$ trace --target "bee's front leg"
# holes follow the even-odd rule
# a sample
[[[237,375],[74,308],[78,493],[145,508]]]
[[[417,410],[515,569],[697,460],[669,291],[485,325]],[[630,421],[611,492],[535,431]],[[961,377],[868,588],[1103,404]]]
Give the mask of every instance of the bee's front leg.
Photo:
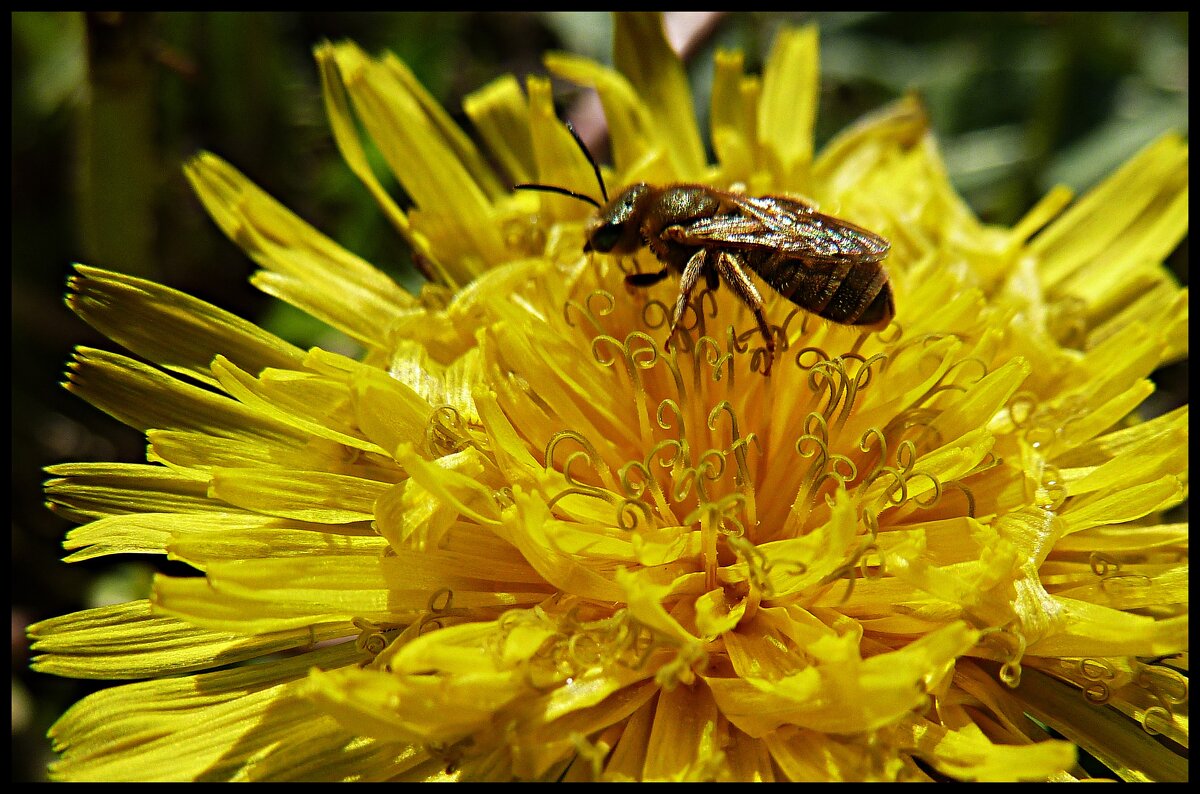
[[[705,269],[706,285],[709,291],[716,291],[719,286],[719,274],[715,267],[710,267]]]
[[[675,305],[667,339],[665,349],[670,350],[672,339],[686,307],[691,299],[691,294],[698,281],[700,274],[704,271],[708,252],[704,249],[699,249],[689,260],[683,271],[680,281],[680,290]]]
[[[736,295],[752,312],[765,343],[767,360],[763,373],[764,377],[769,375],[773,361],[776,347],[775,338],[765,317],[761,295],[747,275],[740,261],[732,254],[726,251],[720,251],[716,258],[716,269],[722,279],[727,282]]]
[[[668,268],[665,267],[657,272],[647,272],[629,273],[625,275],[624,281],[627,286],[642,288],[651,286],[663,280],[668,274]]]

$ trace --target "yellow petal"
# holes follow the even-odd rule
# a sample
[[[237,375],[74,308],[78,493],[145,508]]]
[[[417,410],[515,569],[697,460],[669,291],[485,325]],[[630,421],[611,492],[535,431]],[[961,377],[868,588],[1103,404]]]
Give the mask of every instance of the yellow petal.
[[[1138,256],[1162,260],[1174,245],[1187,219],[1174,212],[1148,211],[1152,207],[1168,208],[1181,187],[1186,195],[1187,146],[1176,135],[1167,135],[1149,145],[1071,207],[1031,243],[1030,250],[1041,258],[1039,267],[1043,283],[1052,288],[1061,280],[1086,263],[1094,261],[1101,267],[1109,267],[1109,252],[1126,250],[1125,244],[1114,245],[1117,236],[1135,241],[1145,240],[1155,246]],[[1169,231],[1155,226],[1155,220],[1170,224]],[[1155,239],[1148,234],[1142,237],[1143,231],[1155,230],[1159,236]]]
[[[1022,677],[1022,683],[1012,694],[1030,714],[1091,754],[1126,782],[1146,782],[1155,781],[1186,782],[1189,777],[1186,759],[1171,751],[1141,727],[1113,710],[1096,707],[1083,698],[1075,687],[1066,686],[1035,670],[1027,670]]]
[[[78,463],[49,466],[44,470],[53,477],[45,485],[46,494],[53,507],[71,517],[96,518],[105,515],[120,515],[134,513],[186,512],[191,513],[221,512],[220,504],[204,497],[207,486],[204,481],[180,475],[161,466],[126,464],[91,464]]]
[[[720,50],[716,53],[711,106],[711,134],[713,145],[722,169],[722,179],[727,183],[741,182],[749,183],[755,165],[755,152],[758,140],[756,123],[757,116],[748,112],[742,87],[745,76],[743,72],[743,56],[741,52]]]
[[[717,709],[712,697],[703,685],[693,687],[681,686],[660,693],[646,753],[647,757],[642,780],[708,780],[723,766],[724,758],[715,733]]]
[[[618,173],[628,174],[646,158],[655,154],[656,141],[652,114],[629,81],[621,74],[588,59],[564,53],[550,53],[545,56],[546,67],[554,74],[579,84],[595,87],[600,98],[612,144],[614,165]],[[646,181],[671,181],[671,175],[667,170],[655,177],[642,170],[638,179]]]
[[[463,159],[464,150],[436,116],[431,116],[413,82],[403,80],[392,62],[373,62],[353,45],[337,45],[332,52],[341,78],[366,129],[418,209],[410,218],[413,227],[427,238],[431,249],[436,250],[452,285],[466,284],[473,276],[508,259],[503,239],[493,219],[493,211],[488,195],[488,182],[480,183],[478,173],[471,173],[471,163]]]
[[[975,724],[968,724],[960,730],[951,730],[924,720],[914,720],[904,731],[917,753],[940,771],[958,780],[989,782],[1028,780],[1046,780],[1056,773],[1070,769],[1076,762],[1076,752],[1071,743],[1063,741],[1047,741],[1034,744],[1016,745],[993,744]]]
[[[1160,620],[1074,599],[1054,597],[1054,602],[1060,609],[1057,615],[1053,632],[1047,633],[1029,646],[1028,653],[1040,656],[1098,657],[1131,655],[1144,656],[1156,656],[1180,652],[1187,647],[1187,616]]]
[[[133,352],[166,368],[214,384],[208,365],[219,351],[249,370],[258,371],[269,366],[296,366],[304,352],[253,324],[203,301],[149,281],[82,265],[75,265],[78,275],[71,277],[68,305],[87,322],[107,336]]]
[[[774,174],[777,187],[785,191],[806,191],[813,151],[813,135],[817,95],[818,43],[816,26],[781,31],[776,39],[764,70],[758,121],[759,143],[764,149],[768,169]]]
[[[232,633],[200,629],[171,616],[152,614],[148,601],[143,600],[91,609],[39,622],[28,627],[28,634],[33,643],[33,669],[50,674],[80,678],[127,679],[150,677],[169,671],[175,675],[268,655],[339,636],[339,632],[329,627],[313,632],[306,628],[248,637]]]
[[[517,80],[511,75],[503,75],[465,97],[463,103],[464,110],[513,184],[535,181],[536,168],[530,134],[530,117],[529,106]]]
[[[368,346],[379,346],[391,315],[412,306],[414,299],[383,273],[324,236],[251,183],[244,175],[215,155],[204,152],[185,165],[185,174],[213,219],[229,238],[239,245],[263,270],[253,279],[256,284],[272,286],[267,291],[335,327]]]
[[[682,63],[667,41],[660,14],[645,12],[619,12],[615,17],[613,40],[615,66],[628,79],[648,107],[654,109],[650,116],[657,145],[665,151],[674,173],[674,181],[693,181],[701,178],[705,171],[705,155],[693,109],[692,99],[686,73]]]
[[[584,155],[555,112],[550,81],[545,78],[531,76],[528,80],[530,131],[538,182],[573,190],[584,195],[595,195],[598,191],[593,172]],[[589,217],[592,211],[586,203],[550,193],[539,193],[543,214],[554,221],[583,219]]]

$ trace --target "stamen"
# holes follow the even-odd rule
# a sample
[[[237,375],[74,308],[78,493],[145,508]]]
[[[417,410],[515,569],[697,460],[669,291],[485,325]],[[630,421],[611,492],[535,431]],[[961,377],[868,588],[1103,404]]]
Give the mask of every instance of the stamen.
[[[1020,683],[1022,670],[1020,662],[1023,657],[1026,646],[1026,641],[1023,634],[1017,633],[1016,637],[1018,642],[1017,648],[1012,655],[1002,666],[999,672],[999,679],[1010,688],[1014,689],[1018,687]]]
[[[960,482],[956,480],[943,483],[941,488],[953,488],[961,492],[965,497],[967,501],[967,515],[971,518],[977,518],[975,498],[971,489],[965,486]],[[944,491],[939,489],[938,493],[938,497],[926,506],[932,508],[939,500],[940,496]]]
[[[585,319],[590,323],[597,333],[604,334],[605,330],[597,316],[603,317],[611,314],[616,307],[616,299],[612,293],[602,289],[597,289],[588,294],[583,305],[572,299],[567,300],[564,306],[563,313],[566,324],[571,327],[577,327],[571,318],[569,309],[574,308]],[[598,298],[602,300],[608,305],[597,311],[592,308],[593,300]]]
[[[782,324],[778,325],[772,325],[772,330],[776,333],[778,338],[777,345],[778,352],[782,353],[788,350],[790,346],[790,336],[788,332],[789,327],[794,318],[802,314],[798,308],[792,308],[786,316]],[[801,333],[803,335],[803,327]]]
[[[677,403],[672,398],[665,398],[660,403],[656,415],[658,425],[661,429],[668,430],[673,427],[668,421],[664,419],[664,409],[669,409],[675,416],[679,427],[678,438],[682,439],[686,439],[686,422],[684,416]]]
[[[900,443],[897,449],[895,459],[902,473],[906,474],[911,471],[918,457],[915,444],[911,441],[906,440]]]
[[[687,391],[683,377],[679,366],[677,350],[673,346],[669,355],[661,357],[671,374],[679,400],[687,402],[688,398]]]
[[[579,444],[583,449],[582,453],[577,451],[567,458],[565,465],[561,470],[570,483],[572,478],[568,474],[571,462],[576,454],[584,454],[590,466],[600,479],[604,487],[611,491],[615,489],[615,484],[607,467],[601,465],[601,459],[595,447],[585,436],[574,430],[562,430],[553,434],[547,443],[544,454],[544,466],[546,471],[555,470],[554,459],[554,454],[559,444],[565,440],[570,440]]]
[[[866,389],[873,377],[872,365],[879,364],[881,369],[886,368],[888,356],[882,353],[878,353],[865,360],[855,353],[853,357],[859,361],[860,365],[855,371],[853,378],[848,381],[848,390],[843,409],[837,420],[838,429],[845,425],[859,393]],[[844,361],[852,357],[850,353],[840,357]]]
[[[548,510],[552,511],[555,505],[562,499],[568,496],[575,495],[586,496],[600,499],[612,503],[616,501],[615,495],[601,489],[593,487],[573,487],[562,490],[547,501],[546,506]]]
[[[1150,735],[1173,733],[1172,737],[1178,741],[1182,732],[1176,724],[1175,706],[1188,702],[1189,696],[1189,680],[1177,671],[1164,665],[1152,664],[1143,664],[1139,662],[1137,672],[1133,681],[1134,685],[1147,692],[1156,700],[1158,704],[1147,708],[1142,717],[1142,727]]]
[[[573,440],[580,444],[586,451],[594,453],[595,451],[590,442],[582,434],[572,430],[562,430],[554,433],[548,441],[544,451],[544,467],[546,471],[554,470],[554,454],[559,443],[567,439]]]
[[[867,536],[873,541],[877,538],[879,530],[878,517],[877,513],[870,511],[865,511],[862,515],[862,519],[867,529]]]
[[[853,357],[861,359],[860,351],[872,334],[873,332],[869,330],[863,330],[856,337],[849,351],[843,355],[847,357]]]
[[[664,468],[672,468],[681,453],[679,442],[673,439],[668,439],[658,443],[649,450],[644,461],[629,461],[619,469],[618,474],[621,490],[628,500],[643,501],[642,496],[649,489],[659,515],[672,524],[679,524],[668,502],[662,489],[651,469],[651,461],[665,450],[672,447],[676,450],[670,458],[658,458],[659,465]],[[635,480],[630,476],[634,472],[641,474],[641,481]]]
[[[640,371],[652,368],[660,357],[659,349],[652,337],[642,331],[631,331],[623,343],[611,336],[602,334],[594,338],[592,344],[592,353],[597,362],[606,367],[614,367],[616,360],[616,356],[605,358],[600,351],[601,342],[612,345],[621,351],[627,375],[635,392],[640,437],[643,444],[649,446],[653,440],[653,434],[649,424],[646,407],[647,395]],[[641,346],[635,347],[633,342],[642,342]]]
[[[714,319],[719,315],[714,291],[705,287],[701,288],[693,302],[689,304],[695,314],[696,320],[695,324],[687,329],[689,333],[693,330],[697,331],[699,336],[705,335],[707,331],[704,308],[705,299],[708,300],[710,311],[707,316]]]
[[[699,390],[699,377],[702,361],[712,367],[713,372],[711,377],[714,382],[719,382],[722,376],[721,369],[726,366],[732,388],[734,374],[733,351],[722,353],[716,339],[706,335],[698,338],[694,352],[695,359],[694,376],[696,389]],[[702,351],[708,351],[704,355]]]
[[[953,333],[927,333],[912,338],[891,348],[891,355],[894,360],[898,360],[906,352],[919,349],[923,354],[930,345],[951,337],[962,342],[962,337]]]
[[[592,490],[603,490],[594,485],[577,479],[574,474],[572,467],[575,461],[582,457],[589,462],[595,468],[594,462],[586,451],[577,450],[568,455],[561,473],[569,485],[576,488]]]
[[[636,531],[639,526],[637,514],[632,508],[639,508],[652,529],[658,528],[649,507],[639,499],[626,498],[619,503],[617,511],[617,524],[623,529],[630,532]]]
[[[830,359],[824,351],[813,347],[807,347],[798,352],[796,358],[797,366],[808,371],[807,385],[818,397],[818,404],[824,399],[823,415],[829,420],[841,408],[835,424],[836,429],[844,426],[854,406],[858,393],[868,385],[872,378],[872,366],[879,364],[886,366],[887,358],[885,354],[876,354],[867,360],[856,354],[847,354]],[[800,357],[810,353],[819,359],[809,366],[804,364]],[[852,375],[846,365],[847,360],[859,362]]]
[[[772,599],[779,595],[771,576],[773,571],[779,571],[783,576],[796,577],[804,575],[808,570],[807,562],[797,559],[777,560],[773,561],[767,558],[764,552],[755,544],[741,537],[728,537],[727,543],[737,556],[747,564],[747,581],[750,587],[750,595],[755,601],[755,608],[758,601]]]
[[[818,363],[829,360],[829,354],[820,348],[809,347],[807,348],[801,348],[796,351],[796,366],[807,372]],[[815,357],[815,361],[811,363],[804,363],[803,359],[805,355],[811,355]]]
[[[883,433],[889,437],[898,437],[902,441],[907,440],[915,445],[919,444],[926,450],[942,446],[943,442],[942,433],[931,424],[942,414],[936,409],[921,407],[913,407],[897,413],[885,427]],[[920,432],[910,439],[904,439],[909,431],[919,427]],[[926,436],[932,436],[931,440]]]
[[[746,457],[746,448],[752,440],[758,448],[759,454],[763,452],[757,434],[751,432],[744,440],[740,434],[737,417],[729,400],[722,400],[709,413],[707,423],[710,431],[716,431],[716,422],[722,411],[728,414],[731,424],[731,442],[730,451],[734,457],[737,468],[735,484],[746,503],[748,515],[747,520],[752,527],[757,525],[755,494],[753,480]]]
[[[730,353],[744,354],[749,348],[748,340],[757,333],[756,329],[750,329],[739,334],[734,327],[731,325],[726,327],[727,341],[727,347]]]
[[[430,596],[427,606],[429,612],[437,614],[443,614],[449,612],[452,606],[453,600],[453,590],[449,587],[443,587]]]
[[[770,569],[770,562],[759,546],[742,537],[731,537],[727,539],[727,544],[739,559],[746,563],[747,569],[747,579],[751,587],[765,592],[769,585],[767,574]]]
[[[643,306],[641,315],[643,324],[648,328],[652,330],[657,330],[666,327],[669,322],[672,313],[670,308],[663,301],[656,299],[650,299],[645,302]],[[650,320],[651,309],[657,310],[660,319],[656,321]]]
[[[684,353],[690,353],[695,347],[694,335],[700,338],[706,334],[706,322],[703,304],[707,296],[711,309],[709,316],[716,318],[717,314],[717,307],[711,290],[703,287],[686,305],[674,338],[667,340],[671,348],[680,347]],[[642,310],[642,323],[651,330],[657,330],[668,326],[674,311],[673,307],[658,299],[646,300]],[[657,312],[659,320],[651,319],[653,312]]]
[[[755,373],[764,372],[769,365],[768,354],[765,347],[756,347],[751,354],[750,370]]]
[[[927,509],[933,506],[940,499],[942,491],[942,484],[935,476],[927,472],[914,472],[906,478],[906,482],[910,481],[916,477],[922,476],[931,482],[934,490],[932,499],[923,502],[920,497],[914,497],[913,501],[922,509]]]
[[[861,452],[867,453],[871,453],[871,446],[870,441],[873,437],[878,443],[878,455],[876,459],[876,465],[887,459],[887,441],[885,433],[877,428],[872,426],[867,429],[860,439],[858,447]],[[874,473],[875,469],[873,466],[870,473]]]
[[[634,331],[628,334],[623,343],[617,342],[624,355],[626,365],[631,379],[638,388],[642,387],[640,378],[636,376],[638,370],[646,370],[652,368],[660,356],[660,350],[652,337],[644,332]],[[616,342],[612,336],[603,336],[597,338]],[[641,342],[641,346],[635,346],[633,342]]]
[[[593,634],[579,632],[571,635],[567,642],[567,655],[571,662],[579,668],[585,668],[595,666],[602,661],[603,646]]]
[[[592,355],[597,362],[605,367],[610,367],[614,366],[617,360],[616,356],[604,357],[600,351],[601,343],[606,343],[611,345],[618,350],[623,348],[622,343],[616,338],[606,334],[601,334],[593,338],[591,346]]]
[[[686,451],[682,443],[677,439],[664,439],[652,447],[645,460],[645,464],[649,469],[649,463],[655,456],[659,455],[657,462],[663,469],[674,469],[681,465]],[[668,457],[659,454],[668,448],[673,448],[674,452]]]
[[[857,478],[857,468],[851,459],[839,454],[834,454],[829,457],[829,469],[821,474],[810,487],[810,499],[814,501],[821,489],[827,481],[833,480],[842,485]]]
[[[813,459],[804,476],[785,522],[784,531],[786,537],[797,537],[810,512],[815,500],[814,486],[825,472],[825,467],[831,456],[828,441],[828,426],[824,416],[814,411],[807,414],[803,425],[804,433],[797,438],[794,445],[797,453],[802,457]]]
[[[470,435],[458,411],[451,405],[443,405],[435,408],[426,425],[424,437],[425,449],[432,456],[441,457],[458,452],[475,444],[474,440]]]
[[[1111,696],[1111,689],[1105,680],[1115,679],[1117,673],[1104,659],[1088,658],[1079,660],[1078,667],[1079,674],[1088,682],[1082,688],[1082,693],[1087,701],[1096,705],[1102,705],[1108,702]]]
[[[725,496],[713,503],[721,518],[721,525],[717,530],[727,538],[742,538],[746,533],[746,527],[737,516],[746,509],[747,502],[745,497],[739,493],[732,493]],[[727,522],[735,525],[731,528],[725,527]]]
[[[434,592],[430,597],[427,603],[427,610],[418,623],[416,632],[418,636],[424,635],[429,628],[438,629],[444,628],[448,618],[462,618],[469,614],[469,610],[452,608],[453,598],[453,590],[447,586]]]
[[[988,364],[977,357],[970,356],[952,363],[928,391],[913,403],[917,405],[924,404],[938,394],[948,390],[953,390],[964,392],[971,386],[982,380],[989,372]],[[947,382],[952,373],[963,365],[975,363],[981,370],[980,376],[973,381],[964,384]]]
[[[622,466],[618,473],[622,490],[629,498],[639,498],[645,491],[647,486],[655,483],[652,473],[644,462],[635,460],[628,462]],[[639,471],[642,475],[641,482],[631,480],[629,476],[631,471]]]
[[[599,666],[603,667],[624,666],[638,653],[639,634],[631,626],[627,611],[619,608],[609,616],[593,621],[579,621],[577,606],[553,620],[555,632],[539,655],[548,669],[553,670],[553,678],[560,680],[565,675],[575,675],[582,671]]]
[[[359,666],[365,666],[375,659],[381,652],[387,648],[390,642],[381,625],[361,617],[354,617],[351,624],[359,629],[359,634],[355,641],[356,648],[371,657]]]
[[[882,565],[871,568],[867,561],[867,556],[871,554],[878,554],[879,549],[874,540],[873,532],[859,544],[844,563],[825,577],[821,582],[822,586],[844,578],[847,583],[847,589],[838,603],[843,604],[848,602],[852,596],[858,579],[875,581],[883,578],[884,573]]]
[[[699,507],[684,520],[690,524],[698,520],[701,527],[701,555],[704,563],[705,581],[705,591],[709,591],[717,585],[716,575],[717,563],[717,544],[719,529],[722,525],[720,512],[716,505],[702,498]],[[696,489],[701,490],[699,484]]]
[[[1100,579],[1100,586],[1102,591],[1111,596],[1123,595],[1122,590],[1129,588],[1147,588],[1152,586],[1153,582],[1151,578],[1143,574],[1127,573],[1121,573],[1121,562],[1099,552],[1092,552],[1089,556],[1089,565],[1091,569]]]
[[[711,504],[704,481],[717,481],[723,474],[726,466],[723,452],[715,449],[708,449],[701,455],[699,464],[695,466],[689,464],[674,472],[672,477],[674,486],[672,497],[677,503],[686,500],[690,494],[692,485],[695,485],[698,499],[702,505]]]
[[[740,332],[731,324],[726,327],[727,349],[730,354],[736,353],[741,355],[751,350],[751,371],[756,371],[755,367],[766,352],[765,344],[751,349],[750,344],[751,340],[762,340],[762,333],[756,323]],[[773,336],[779,337],[781,333],[780,327],[768,321],[767,326]],[[781,344],[777,344],[777,352],[788,349],[790,343],[785,339]]]

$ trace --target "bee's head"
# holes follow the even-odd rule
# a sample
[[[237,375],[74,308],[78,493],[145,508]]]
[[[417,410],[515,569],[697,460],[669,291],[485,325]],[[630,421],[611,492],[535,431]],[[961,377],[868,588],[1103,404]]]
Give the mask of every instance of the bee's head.
[[[601,209],[589,226],[584,251],[595,251],[601,253],[632,254],[643,245],[640,229],[646,204],[651,195],[651,188],[646,183],[638,183],[628,187]]]

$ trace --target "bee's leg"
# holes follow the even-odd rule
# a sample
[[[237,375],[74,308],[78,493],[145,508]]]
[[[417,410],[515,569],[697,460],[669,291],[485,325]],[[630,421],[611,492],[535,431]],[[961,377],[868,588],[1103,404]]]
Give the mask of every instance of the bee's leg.
[[[719,274],[715,268],[710,267],[705,269],[706,286],[709,291],[716,291],[719,286]]]
[[[776,347],[775,338],[766,320],[761,295],[746,273],[742,265],[734,255],[726,251],[717,253],[716,269],[720,276],[731,288],[738,297],[753,313],[760,332],[764,339],[767,357],[766,365],[763,371],[764,376],[769,375],[773,361]]]
[[[663,269],[657,272],[649,272],[627,273],[624,279],[626,285],[633,287],[647,287],[657,283],[664,279],[668,274],[668,270],[665,266]]]
[[[686,307],[690,301],[692,292],[707,261],[707,253],[706,249],[699,249],[689,260],[683,271],[680,281],[680,290],[676,302],[666,343],[666,349],[670,349],[672,339]]]

